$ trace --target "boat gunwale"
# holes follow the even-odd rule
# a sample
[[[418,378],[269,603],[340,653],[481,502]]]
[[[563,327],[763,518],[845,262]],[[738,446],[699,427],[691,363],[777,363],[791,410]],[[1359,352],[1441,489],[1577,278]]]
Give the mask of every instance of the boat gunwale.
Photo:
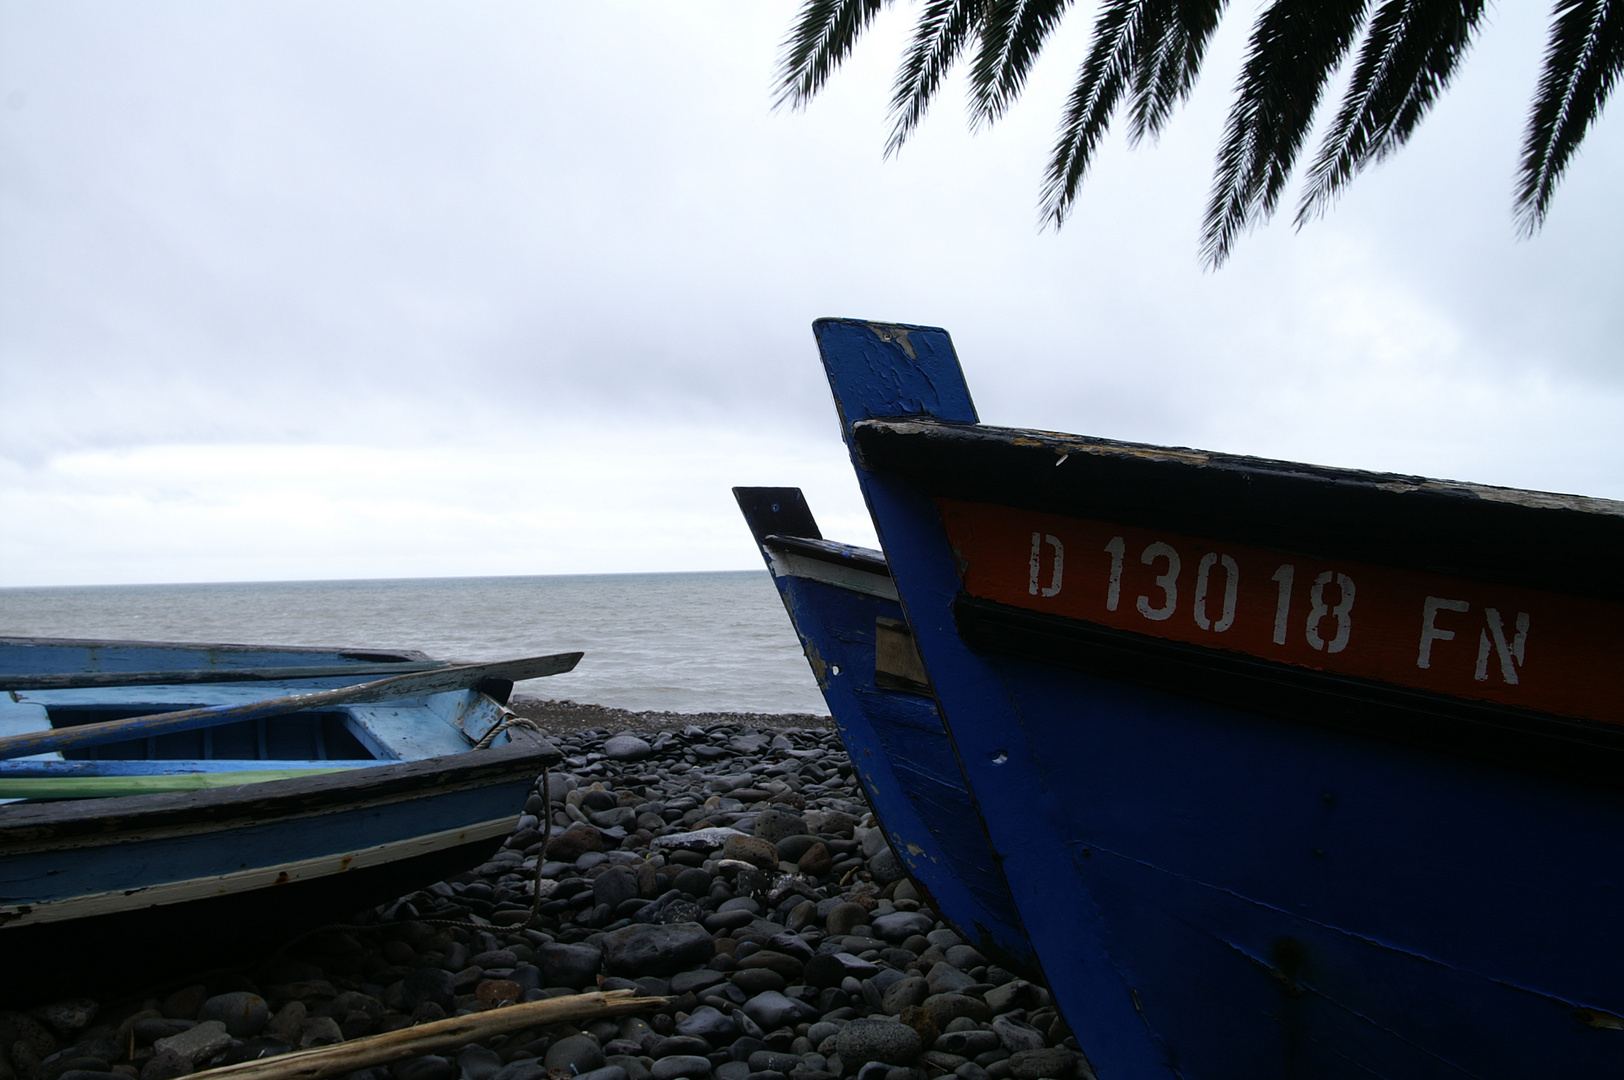
[[[0,635],[0,647],[29,647],[107,649],[151,649],[155,650],[267,654],[274,653],[317,654],[334,655],[357,664],[398,662],[403,663],[433,662],[433,658],[418,650],[380,648],[376,649],[294,645],[287,646],[222,643],[183,642],[129,639],[66,638],[6,635]]]
[[[94,846],[109,842],[124,843],[161,834],[222,831],[250,824],[324,814],[338,806],[385,805],[436,791],[460,790],[506,780],[559,763],[563,755],[550,741],[521,734],[508,745],[370,767],[233,787],[0,807],[0,856],[44,848]]]
[[[820,538],[803,537],[774,533],[761,538],[760,543],[774,549],[801,555],[814,560],[890,577],[890,572],[883,553],[877,550]]]
[[[1131,443],[988,425],[938,421],[916,417],[863,419],[852,424],[852,439],[866,469],[904,478],[924,494],[1171,531],[1320,558],[1335,557],[1624,602],[1624,562],[1615,557],[1624,547],[1624,502]]]

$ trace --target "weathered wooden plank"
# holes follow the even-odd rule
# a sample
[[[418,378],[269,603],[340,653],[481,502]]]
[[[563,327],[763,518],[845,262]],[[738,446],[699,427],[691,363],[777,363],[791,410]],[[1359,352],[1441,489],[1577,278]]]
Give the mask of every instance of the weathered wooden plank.
[[[224,668],[123,672],[99,672],[0,674],[0,690],[49,690],[148,685],[180,685],[341,678],[375,675],[397,675],[444,669],[452,665],[442,662],[324,665],[244,668]]]
[[[353,766],[347,763],[334,768],[265,768],[229,772],[219,771],[162,774],[84,775],[18,777],[13,775],[0,775],[0,799],[61,799],[106,798],[166,792],[198,791],[343,771]]]
[[[198,773],[231,773],[249,771],[304,770],[327,771],[378,766],[391,763],[394,759],[367,759],[337,758],[324,760],[306,759],[249,759],[235,758],[213,759],[97,760],[53,760],[29,758],[0,762],[0,779],[31,777],[63,778],[68,777],[108,777],[176,775]]]
[[[0,737],[0,758],[13,758],[27,755],[255,719],[308,709],[404,699],[469,688],[489,679],[510,679],[514,681],[548,676],[572,670],[583,654],[578,652],[484,664],[460,665],[328,690],[290,696],[235,706],[215,706],[78,726],[73,728]]]
[[[317,1080],[440,1050],[452,1049],[526,1027],[620,1015],[663,1006],[671,999],[659,997],[636,997],[633,990],[586,993],[512,1005],[499,1009],[424,1023],[417,1026],[322,1047],[206,1070],[198,1075],[209,1080]]]

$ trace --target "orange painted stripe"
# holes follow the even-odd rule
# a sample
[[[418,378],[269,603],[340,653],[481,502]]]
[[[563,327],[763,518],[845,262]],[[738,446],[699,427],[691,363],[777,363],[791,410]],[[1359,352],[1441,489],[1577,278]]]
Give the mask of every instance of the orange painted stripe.
[[[1624,724],[1624,604],[1461,578],[1334,559],[1322,559],[1147,529],[984,504],[937,500],[946,530],[959,558],[966,592],[1001,604],[1298,666],[1576,718]]]

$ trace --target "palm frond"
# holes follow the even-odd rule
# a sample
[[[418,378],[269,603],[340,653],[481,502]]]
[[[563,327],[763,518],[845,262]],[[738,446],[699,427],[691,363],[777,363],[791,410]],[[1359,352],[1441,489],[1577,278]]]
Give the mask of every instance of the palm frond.
[[[1096,18],[1090,46],[1064,110],[1042,190],[1041,215],[1051,224],[1059,228],[1075,202],[1076,194],[1122,96],[1132,80],[1138,39],[1146,18],[1146,9],[1157,0],[1105,0]]]
[[[993,0],[981,22],[978,50],[971,67],[969,83],[970,109],[972,128],[991,123],[1000,117],[1019,96],[1043,46],[1070,6],[1072,0]]]
[[[1454,74],[1469,48],[1486,8],[1485,0],[1387,0],[1374,14],[1337,116],[1324,136],[1296,214],[1297,226],[1323,211],[1354,175],[1366,166],[1381,160],[1405,143]]]
[[[1175,0],[1170,3],[1152,5],[1146,13],[1145,27],[1139,36],[1139,54],[1135,64],[1136,74],[1129,117],[1129,141],[1135,145],[1145,137],[1158,135],[1176,105],[1187,99],[1194,86],[1209,43],[1226,7],[1224,0]]]
[[[961,54],[984,14],[987,0],[929,0],[916,23],[913,36],[895,80],[890,111],[893,118],[893,128],[885,149],[886,157],[897,152],[922,119],[941,82]]]
[[[1624,66],[1624,3],[1617,0],[1559,0],[1554,15],[1552,29],[1525,136],[1514,207],[1521,231],[1527,236],[1543,225],[1556,186],[1578,146],[1601,111]]]
[[[783,44],[778,76],[777,106],[805,107],[849,53],[856,39],[890,0],[807,0],[793,28]]]
[[[1210,268],[1223,264],[1238,236],[1274,211],[1313,119],[1325,83],[1346,54],[1366,18],[1367,0],[1277,0],[1261,14],[1255,25],[1218,156],[1217,171],[1203,226],[1202,256]]]

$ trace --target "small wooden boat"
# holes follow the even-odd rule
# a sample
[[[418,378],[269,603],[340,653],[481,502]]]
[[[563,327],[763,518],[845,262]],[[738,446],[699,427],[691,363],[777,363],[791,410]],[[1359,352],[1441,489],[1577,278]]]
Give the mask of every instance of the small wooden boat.
[[[482,862],[511,833],[537,775],[560,755],[545,739],[513,722],[504,702],[514,680],[570,670],[580,653],[498,664],[454,665],[432,662],[420,654],[0,638],[0,799],[0,919],[0,998],[37,1002],[53,993],[231,963],[272,949],[290,935],[330,922]]]
[[[824,540],[799,488],[738,488],[733,491],[772,575],[869,802],[897,857],[928,902],[983,954],[1013,972],[1040,977],[1038,964],[957,764],[881,552]]]
[[[1624,503],[981,426],[947,334],[936,329],[825,319],[814,326],[852,458],[942,717],[1052,991],[1101,1077],[1612,1077],[1624,1058],[1624,572]]]

